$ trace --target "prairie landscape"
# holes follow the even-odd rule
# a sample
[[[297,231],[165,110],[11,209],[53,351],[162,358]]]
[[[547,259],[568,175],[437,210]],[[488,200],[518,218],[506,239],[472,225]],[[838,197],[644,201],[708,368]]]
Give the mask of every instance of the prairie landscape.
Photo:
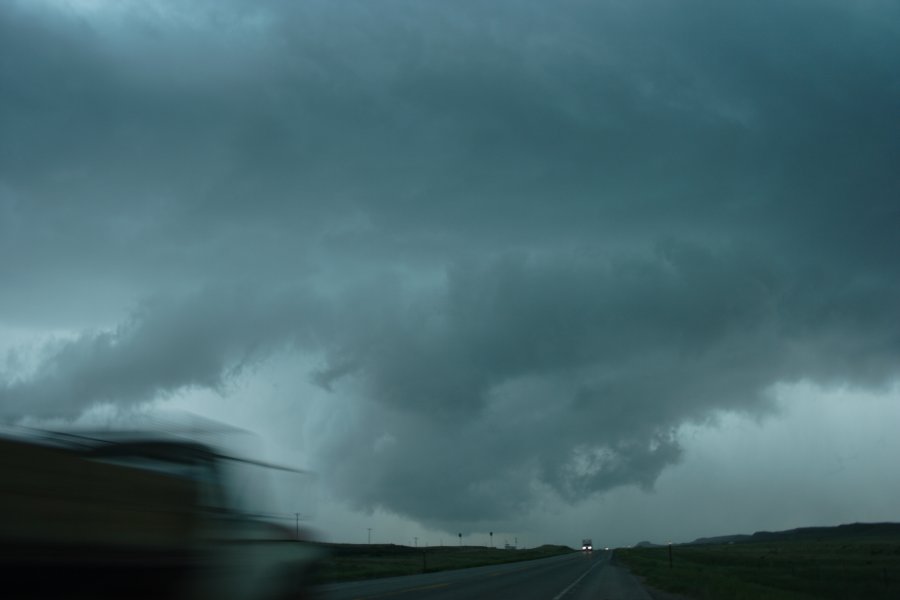
[[[703,543],[672,546],[670,563],[668,546],[642,547],[616,550],[614,558],[655,587],[696,599],[740,600],[863,599],[874,600],[900,597],[900,527],[896,524],[856,524],[830,528],[809,528],[776,533],[758,533],[751,536],[734,536],[737,540],[722,539],[725,543]]]
[[[354,544],[327,544],[331,556],[320,564],[317,580],[321,583],[328,583],[380,577],[387,577],[481,566],[543,558],[573,552],[571,547],[552,545],[546,545],[530,549],[502,549],[479,546],[433,546],[416,548],[402,545],[386,544],[358,545]]]

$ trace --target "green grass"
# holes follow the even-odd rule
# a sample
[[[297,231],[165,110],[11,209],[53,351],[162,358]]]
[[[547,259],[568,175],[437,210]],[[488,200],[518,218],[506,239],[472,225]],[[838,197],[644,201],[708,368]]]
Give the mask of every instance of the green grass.
[[[884,600],[900,598],[900,539],[871,539],[845,540],[752,542],[718,545],[672,546],[673,560],[670,568],[667,547],[622,549],[615,552],[615,559],[646,579],[651,586],[700,600],[784,600],[849,599]]]
[[[321,561],[317,573],[317,582],[325,583],[404,575],[465,568],[543,558],[573,552],[571,548],[560,546],[545,546],[524,550],[510,550],[468,546],[458,547],[451,546],[420,548],[391,545],[367,545],[325,544],[325,548],[331,556]]]

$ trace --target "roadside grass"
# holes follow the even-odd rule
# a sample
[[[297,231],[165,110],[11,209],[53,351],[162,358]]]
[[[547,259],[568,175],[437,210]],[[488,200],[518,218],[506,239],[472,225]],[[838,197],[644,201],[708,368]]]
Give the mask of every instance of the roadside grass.
[[[672,547],[673,562],[670,568],[667,547],[618,549],[613,558],[647,580],[648,585],[699,600],[784,600],[849,599],[884,600],[900,598],[900,539],[866,540],[753,542],[721,545],[689,545]]]
[[[573,549],[563,546],[542,546],[531,549],[501,549],[473,546],[452,547],[448,546],[411,548],[407,546],[380,545],[322,544],[331,556],[320,562],[316,571],[316,583],[326,583],[415,574],[521,561],[548,557],[573,552]]]

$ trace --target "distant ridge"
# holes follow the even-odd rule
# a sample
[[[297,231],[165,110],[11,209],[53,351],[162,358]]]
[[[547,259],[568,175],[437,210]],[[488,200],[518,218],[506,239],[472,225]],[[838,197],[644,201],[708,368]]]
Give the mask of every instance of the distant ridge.
[[[698,538],[691,542],[687,542],[686,545],[718,544],[739,543],[753,540],[752,539],[752,535],[746,534],[738,534],[734,535],[726,535],[722,536]]]
[[[774,532],[764,531],[755,532],[751,535],[743,534],[698,538],[686,545],[744,543],[770,541],[786,541],[819,540],[851,538],[869,538],[886,537],[895,538],[900,537],[900,523],[886,522],[884,523],[856,523],[825,527],[808,527]]]

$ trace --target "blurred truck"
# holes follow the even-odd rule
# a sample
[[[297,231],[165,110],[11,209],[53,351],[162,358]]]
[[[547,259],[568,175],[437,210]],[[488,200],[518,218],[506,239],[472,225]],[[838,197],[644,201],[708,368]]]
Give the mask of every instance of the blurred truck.
[[[162,434],[78,435],[46,432],[35,436],[0,436],[0,570],[5,598],[213,598],[227,600],[310,598],[312,571],[322,552],[317,545],[299,539],[299,530],[234,507],[225,472],[235,463],[267,469],[284,468],[226,455],[205,444]]]
[[[583,539],[582,544],[582,551],[589,552],[593,550],[592,540],[590,539]]]

